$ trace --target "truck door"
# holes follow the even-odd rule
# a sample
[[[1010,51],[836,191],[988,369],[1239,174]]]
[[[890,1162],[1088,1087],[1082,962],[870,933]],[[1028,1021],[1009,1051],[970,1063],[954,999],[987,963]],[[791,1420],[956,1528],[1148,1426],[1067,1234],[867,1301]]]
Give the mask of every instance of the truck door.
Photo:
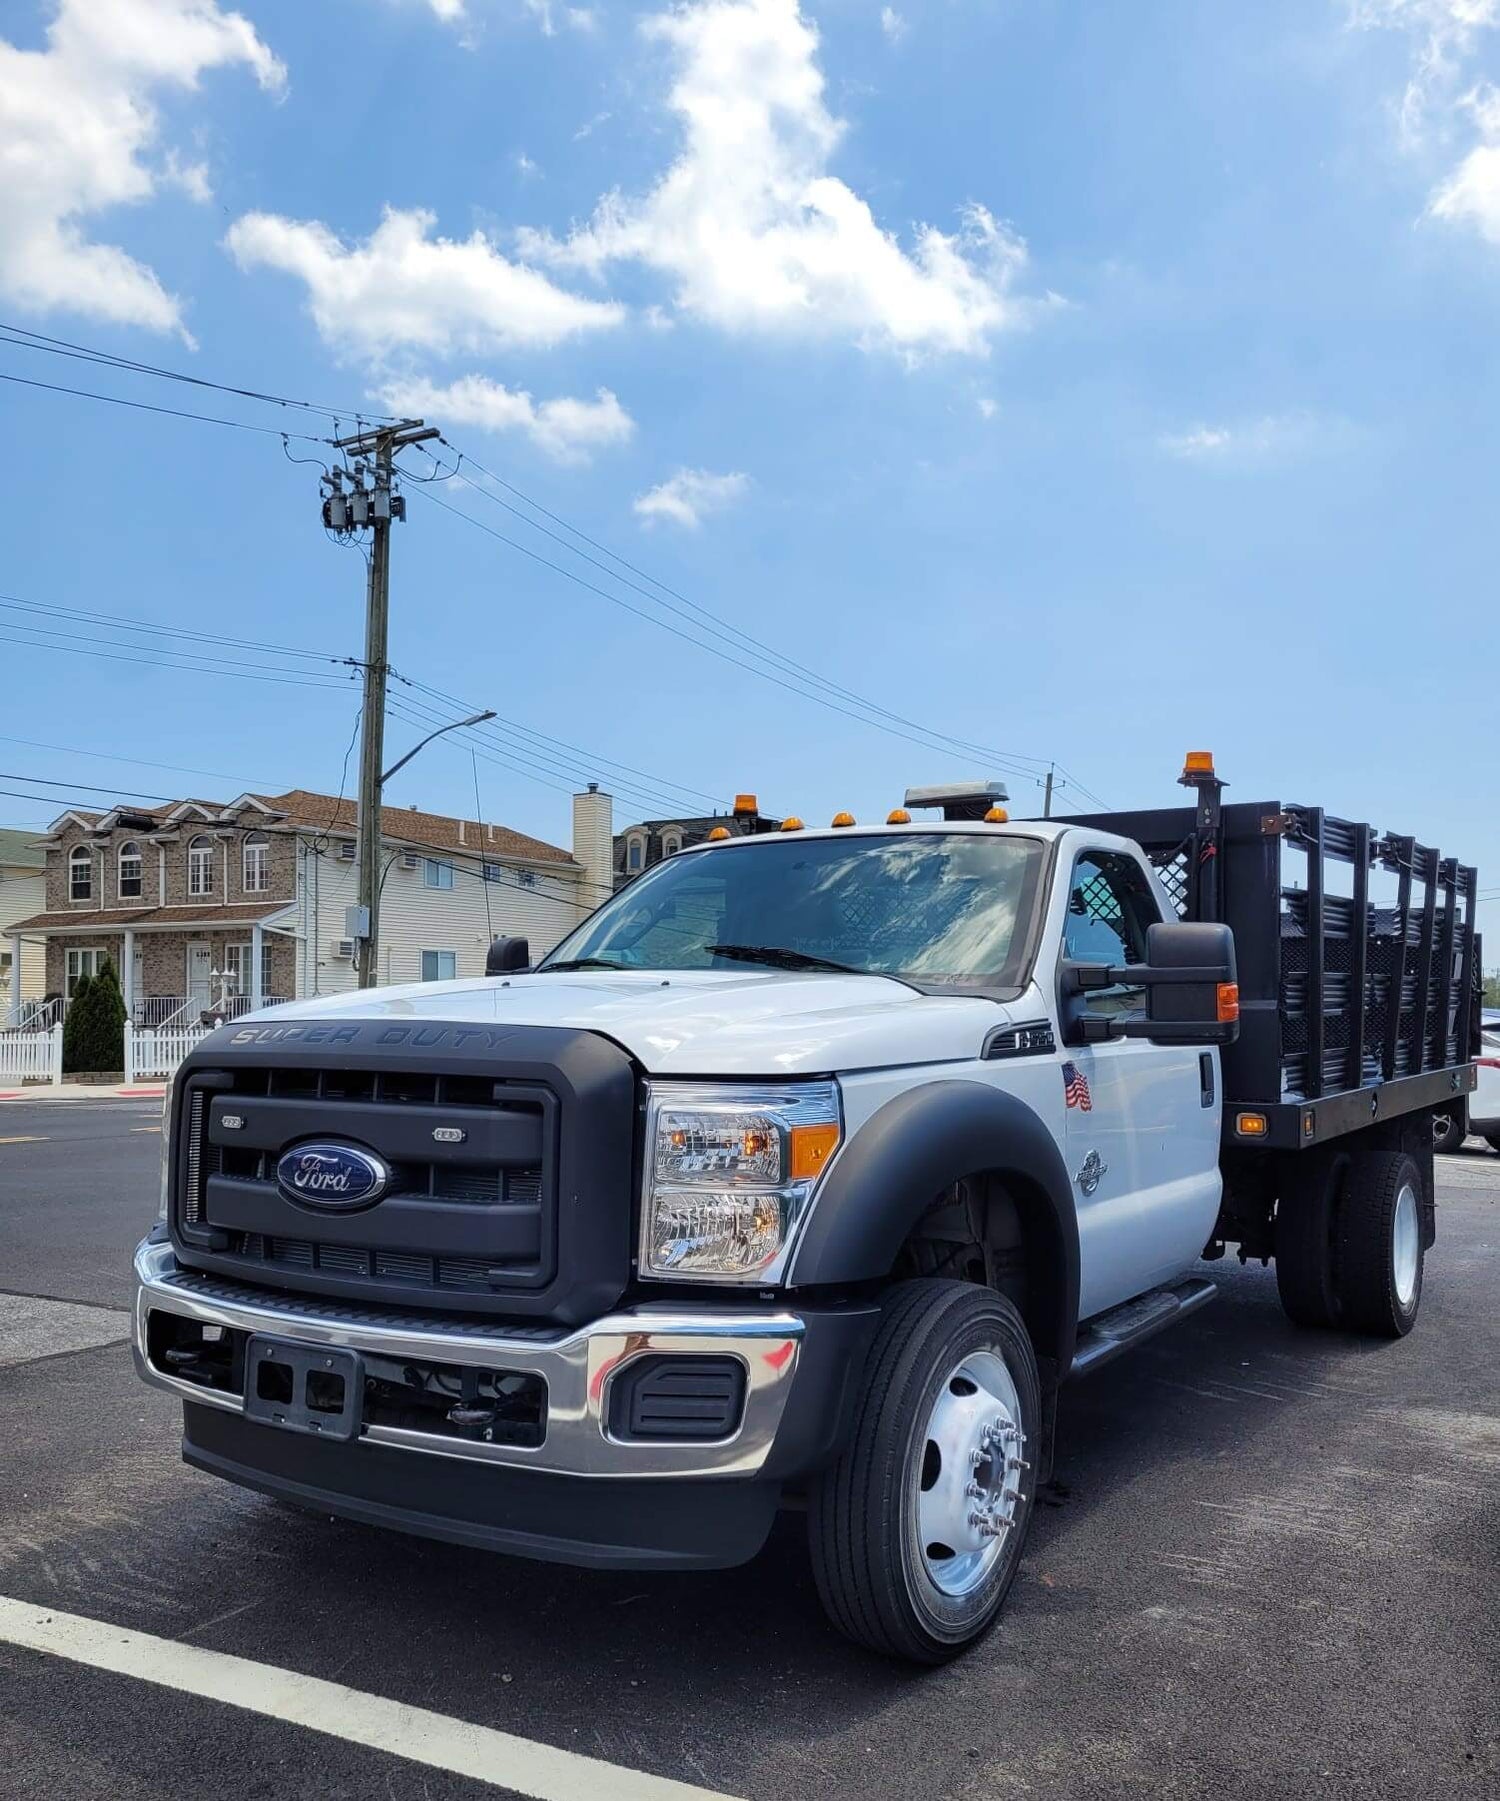
[[[1133,1038],[1066,1047],[1064,1054],[1065,1151],[1078,1211],[1081,1266],[1080,1314],[1086,1317],[1178,1276],[1199,1257],[1215,1222],[1220,1198],[1218,1053]],[[1163,917],[1154,884],[1137,855],[1098,846],[1075,855],[1069,879],[1061,955],[1068,959],[1121,965],[1146,961],[1146,928]],[[1118,986],[1089,995],[1090,1013],[1144,1016],[1145,990],[1134,986]]]

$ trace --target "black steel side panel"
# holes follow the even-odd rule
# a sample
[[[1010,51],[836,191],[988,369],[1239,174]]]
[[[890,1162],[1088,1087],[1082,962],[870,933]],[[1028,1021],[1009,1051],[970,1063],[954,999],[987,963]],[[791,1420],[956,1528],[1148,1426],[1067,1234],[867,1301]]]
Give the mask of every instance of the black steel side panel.
[[[559,1104],[555,1196],[544,1284],[489,1293],[480,1290],[448,1291],[343,1278],[325,1269],[306,1271],[276,1266],[274,1286],[295,1292],[345,1297],[370,1303],[501,1317],[538,1317],[579,1324],[615,1306],[629,1283],[632,1237],[636,1079],[630,1059],[617,1045],[590,1031],[557,1028],[382,1019],[230,1024],[207,1036],[176,1074],[179,1091],[201,1072],[261,1067],[455,1074],[549,1089]],[[246,1281],[245,1262],[222,1254],[222,1248],[184,1240],[173,1204],[171,1237],[180,1263]],[[178,1107],[172,1150],[175,1192],[182,1193],[189,1151],[184,1108]]]

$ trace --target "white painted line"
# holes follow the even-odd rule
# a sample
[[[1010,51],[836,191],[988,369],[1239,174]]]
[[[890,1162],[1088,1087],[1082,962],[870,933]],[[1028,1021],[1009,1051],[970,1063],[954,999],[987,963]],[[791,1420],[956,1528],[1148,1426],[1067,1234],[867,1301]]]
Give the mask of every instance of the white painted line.
[[[546,1801],[731,1801],[717,1792],[636,1771],[295,1672],[0,1596],[0,1641],[228,1705]]]
[[[0,1145],[28,1144],[47,1141],[43,1137],[27,1135],[14,1135],[10,1136],[0,1137]]]

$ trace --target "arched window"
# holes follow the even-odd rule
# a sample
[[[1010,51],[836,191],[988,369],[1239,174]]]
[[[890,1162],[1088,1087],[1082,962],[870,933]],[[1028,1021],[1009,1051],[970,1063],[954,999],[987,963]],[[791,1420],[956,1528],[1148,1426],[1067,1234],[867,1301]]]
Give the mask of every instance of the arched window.
[[[214,891],[214,846],[212,838],[207,835],[198,835],[190,841],[188,849],[188,892],[191,897],[210,896]]]
[[[269,842],[266,834],[257,832],[250,835],[244,841],[242,857],[243,890],[246,894],[267,892],[269,884]]]
[[[92,879],[93,863],[92,853],[86,846],[78,845],[71,851],[69,858],[69,898],[73,901],[87,901],[93,899],[93,883]]]
[[[139,842],[131,840],[121,844],[118,854],[117,892],[120,899],[139,898],[142,893],[142,856]]]
[[[645,850],[644,839],[638,834],[632,834],[627,841],[626,868],[628,873],[638,873],[643,869]]]
[[[680,834],[673,832],[664,835],[662,841],[662,853],[664,858],[675,854],[682,849],[682,840]]]

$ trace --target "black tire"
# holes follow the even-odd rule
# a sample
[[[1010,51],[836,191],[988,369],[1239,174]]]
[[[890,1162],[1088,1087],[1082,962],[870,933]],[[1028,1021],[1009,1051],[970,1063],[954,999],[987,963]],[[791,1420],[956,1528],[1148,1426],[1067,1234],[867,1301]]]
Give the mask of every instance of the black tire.
[[[1464,1112],[1460,1109],[1435,1112],[1433,1116],[1433,1150],[1438,1153],[1451,1153],[1460,1151],[1467,1135],[1467,1124]]]
[[[1035,1459],[1042,1432],[1040,1385],[1033,1347],[1019,1314],[1009,1299],[990,1289],[956,1281],[923,1279],[897,1284],[886,1295],[881,1325],[869,1355],[849,1444],[840,1458],[818,1478],[809,1496],[809,1544],[819,1594],[830,1620],[845,1636],[880,1654],[929,1665],[944,1662],[974,1643],[995,1621],[1017,1570],[1035,1499],[1035,1475],[1022,1468],[999,1479],[1021,1490],[1002,1543],[972,1594],[947,1595],[932,1579],[918,1529],[919,1496],[934,1486],[927,1429],[934,1406],[965,1357],[986,1352],[999,1357],[1015,1389],[1025,1447]]]
[[[1285,1172],[1275,1218],[1275,1263],[1278,1291],[1285,1314],[1297,1324],[1313,1328],[1327,1328],[1339,1323],[1339,1297],[1335,1282],[1336,1237],[1341,1199],[1350,1168],[1349,1153],[1311,1150],[1285,1158]]]
[[[1387,1337],[1405,1336],[1415,1322],[1421,1299],[1424,1253],[1423,1215],[1426,1190],[1421,1169],[1415,1158],[1405,1151],[1374,1151],[1357,1156],[1350,1173],[1338,1222],[1335,1279],[1342,1324],[1352,1331]]]

